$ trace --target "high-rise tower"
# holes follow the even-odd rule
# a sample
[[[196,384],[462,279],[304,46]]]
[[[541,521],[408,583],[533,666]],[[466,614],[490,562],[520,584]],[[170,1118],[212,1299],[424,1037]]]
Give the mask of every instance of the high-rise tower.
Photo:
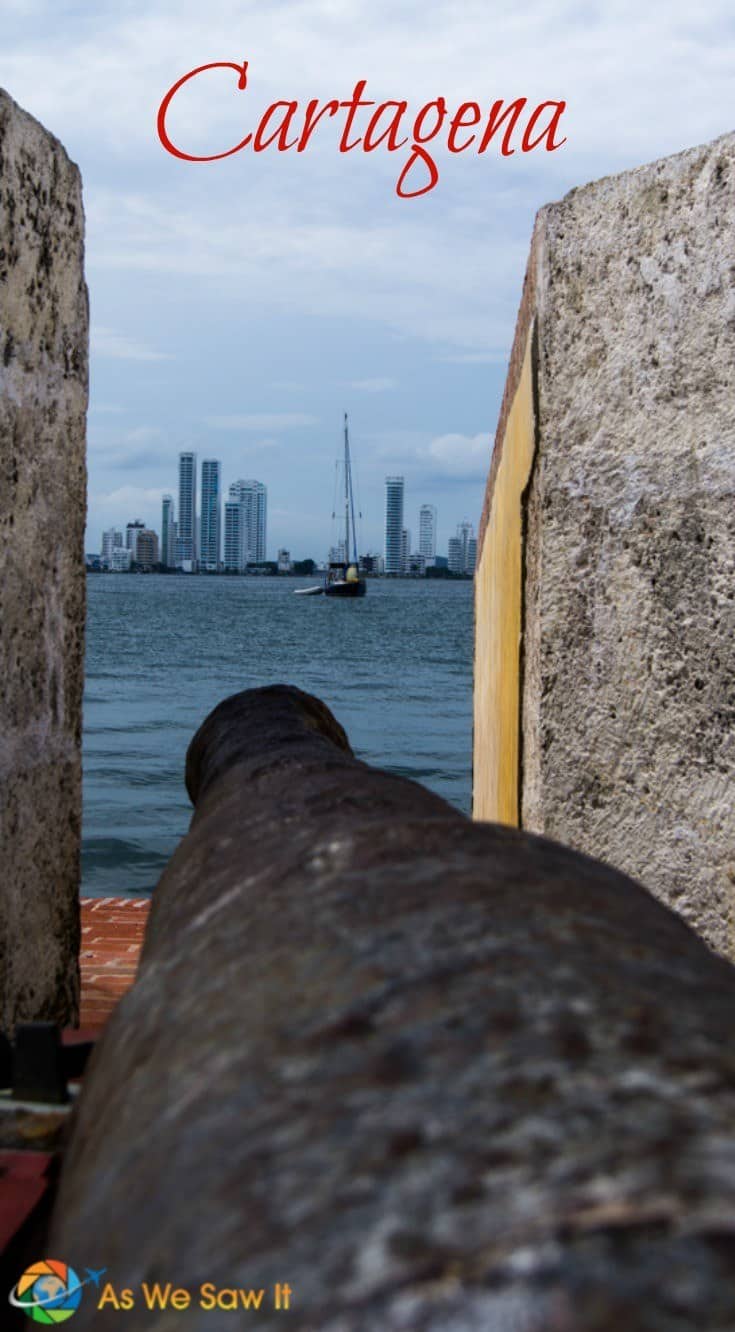
[[[402,570],[403,540],[404,476],[387,476],[386,481],[385,539],[385,574],[400,574]]]
[[[425,557],[428,562],[433,562],[436,556],[437,508],[431,504],[423,504],[419,511],[419,554]]]
[[[230,498],[224,503],[224,543],[223,558],[224,568],[231,571],[244,572],[246,567],[246,555],[244,533],[246,521],[245,506],[238,496],[233,496],[233,487],[230,487]]]
[[[145,525],[142,520],[137,519],[127,523],[126,528],[125,547],[133,552],[133,561],[135,558],[136,545],[138,533],[144,529]]]
[[[197,460],[195,452],[180,452],[179,457],[179,508],[177,564],[190,571],[195,568],[197,555],[196,544],[197,486]]]
[[[161,564],[165,567],[174,567],[176,562],[174,503],[173,498],[169,493],[162,496],[162,511],[160,557]]]
[[[221,464],[218,460],[205,459],[202,463],[201,498],[201,528],[199,550],[199,566],[207,571],[217,572],[220,561],[221,539],[221,486],[220,482]]]
[[[254,480],[238,480],[230,485],[229,492],[230,501],[239,501],[243,507],[243,515],[242,519],[244,563],[260,563],[266,561],[267,515],[267,487],[261,482]]]

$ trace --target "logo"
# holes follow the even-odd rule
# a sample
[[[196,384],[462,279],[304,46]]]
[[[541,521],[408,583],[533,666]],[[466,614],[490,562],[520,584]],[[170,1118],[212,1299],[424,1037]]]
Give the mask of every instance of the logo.
[[[50,1325],[60,1324],[71,1318],[80,1306],[84,1287],[92,1282],[97,1288],[106,1268],[99,1271],[86,1269],[87,1277],[83,1282],[68,1264],[50,1259],[45,1259],[31,1265],[23,1274],[10,1294],[9,1299],[11,1306],[22,1309],[31,1320],[39,1324]]]

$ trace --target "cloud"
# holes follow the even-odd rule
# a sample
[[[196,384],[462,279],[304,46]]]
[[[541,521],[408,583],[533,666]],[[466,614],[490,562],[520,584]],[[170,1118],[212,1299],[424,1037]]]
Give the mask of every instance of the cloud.
[[[472,436],[456,433],[445,434],[432,439],[424,451],[425,461],[433,471],[451,478],[460,478],[466,480],[483,480],[487,477],[491,451],[491,440],[489,434],[483,432]]]
[[[681,0],[635,6],[630,0],[610,0],[600,8],[563,0],[531,0],[521,9],[488,7],[484,0],[465,0],[460,13],[444,0],[396,5],[389,0],[375,0],[368,10],[363,0],[284,0],[275,22],[271,6],[248,6],[245,25],[242,0],[162,0],[98,6],[59,5],[57,0],[12,0],[3,35],[3,81],[46,119],[64,119],[58,130],[73,138],[101,143],[117,160],[149,146],[157,103],[176,78],[205,59],[251,60],[248,92],[236,94],[233,76],[217,71],[206,84],[191,84],[176,103],[172,127],[214,151],[252,125],[253,117],[274,97],[344,96],[359,76],[367,77],[369,97],[406,97],[414,108],[441,92],[451,104],[474,97],[487,106],[494,95],[565,96],[569,101],[575,141],[585,146],[607,144],[618,152],[665,137],[684,87],[693,136],[706,137],[718,107],[723,116],[729,110],[733,43],[730,0],[712,0],[698,12]],[[330,157],[334,127],[326,121],[310,146],[311,158]],[[373,173],[388,155],[375,152]],[[385,173],[389,189],[394,185],[392,165]]]
[[[124,485],[112,491],[91,493],[89,497],[90,505],[116,516],[120,512],[131,514],[146,511],[153,505],[160,507],[162,491],[160,487],[152,488],[139,487],[132,485]]]
[[[122,471],[133,471],[137,472],[150,471],[158,471],[171,466],[172,460],[170,453],[160,450],[156,452],[147,449],[128,453],[123,452],[107,456],[106,461],[109,466]]]
[[[469,351],[442,355],[436,358],[444,363],[476,365],[481,364],[504,364],[508,358],[506,352],[489,351]]]
[[[216,416],[207,418],[206,425],[213,429],[230,431],[269,430],[276,430],[312,426],[318,424],[317,417],[303,413],[253,413],[251,414]],[[271,446],[275,441],[269,440],[266,446]]]
[[[524,224],[511,229],[504,218],[518,202],[499,176],[495,183],[496,238],[489,253],[486,216],[477,208],[464,211],[462,247],[447,250],[447,235],[453,231],[441,200],[429,214],[366,205],[357,215],[345,208],[338,219],[324,211],[324,190],[308,178],[301,198],[280,195],[280,176],[257,181],[258,208],[235,215],[221,182],[213,177],[206,210],[187,186],[173,208],[171,192],[152,185],[149,198],[105,188],[89,189],[87,199],[89,226],[94,238],[89,247],[90,268],[109,282],[145,287],[152,282],[186,283],[194,309],[206,294],[215,293],[224,313],[237,308],[256,338],[260,319],[308,320],[306,336],[315,336],[317,320],[346,319],[376,324],[397,338],[433,342],[445,353],[491,350],[506,359],[533,220],[533,202],[523,201]],[[370,379],[354,380],[369,392]]]
[[[360,380],[348,381],[346,387],[359,391],[369,393],[379,393],[394,389],[397,385],[397,380],[386,377],[377,377]]]
[[[132,443],[142,443],[161,438],[164,432],[160,428],[148,425],[141,425],[126,432],[124,439]]]
[[[425,432],[414,430],[386,432],[372,437],[372,455],[379,468],[403,471],[416,477],[420,475],[433,482],[442,481],[485,482],[488,472],[492,445],[490,433],[482,432],[473,435],[451,432],[428,438]]]
[[[90,464],[101,465],[112,471],[149,471],[173,466],[175,456],[166,444],[166,432],[158,427],[143,424],[119,433],[110,427],[95,426],[94,433],[89,442],[89,452]],[[162,447],[154,448],[150,446],[159,441]]]
[[[117,332],[111,328],[100,326],[93,326],[90,339],[93,353],[99,357],[146,362],[173,360],[169,354],[152,350],[139,341]]]

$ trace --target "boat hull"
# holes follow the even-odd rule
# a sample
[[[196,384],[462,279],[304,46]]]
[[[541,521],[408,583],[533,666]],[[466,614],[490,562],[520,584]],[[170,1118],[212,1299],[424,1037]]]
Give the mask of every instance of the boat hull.
[[[326,585],[324,591],[326,596],[351,598],[362,597],[366,594],[366,581],[359,579],[354,581],[336,581]]]

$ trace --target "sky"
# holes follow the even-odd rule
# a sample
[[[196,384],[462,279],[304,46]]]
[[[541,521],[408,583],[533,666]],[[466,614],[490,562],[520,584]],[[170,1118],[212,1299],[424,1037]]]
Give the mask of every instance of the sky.
[[[341,448],[342,414],[349,411],[359,496],[361,550],[383,550],[384,476],[399,473],[406,478],[405,522],[417,545],[419,504],[437,505],[440,554],[461,520],[478,522],[535,212],[576,186],[710,139],[733,128],[735,17],[730,3],[531,1],[522,6],[483,0],[205,0],[1,0],[0,85],[58,136],[83,173],[91,318],[88,551],[99,551],[101,530],[139,518],[159,531],[161,494],[176,493],[179,450],[222,460],[224,489],[238,477],[261,479],[268,487],[268,556],[284,545],[297,557],[323,558],[331,541],[335,460]],[[172,105],[167,129],[193,156],[221,152],[255,129],[260,114],[275,99],[348,99],[358,79],[367,79],[367,97],[408,101],[410,116],[440,94],[452,110],[464,101],[565,99],[564,144],[554,152],[451,154],[437,147],[438,183],[430,193],[404,200],[394,192],[404,153],[336,151],[342,123],[324,121],[305,152],[247,151],[208,164],[180,161],[162,149],[155,121],[163,95],[185,73],[210,61],[249,62],[247,91],[236,91],[236,75],[219,70],[187,85]]]

